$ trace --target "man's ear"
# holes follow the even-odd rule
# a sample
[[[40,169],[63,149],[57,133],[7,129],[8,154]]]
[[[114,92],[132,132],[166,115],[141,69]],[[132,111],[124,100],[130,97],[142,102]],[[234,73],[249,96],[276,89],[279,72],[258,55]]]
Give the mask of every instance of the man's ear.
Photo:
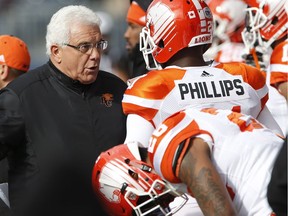
[[[8,66],[4,64],[0,64],[0,78],[3,82],[4,81],[8,79],[9,71],[9,67]]]
[[[58,64],[61,63],[62,59],[61,56],[62,58],[62,49],[60,49],[58,45],[53,45],[50,47],[51,51],[51,58],[53,58],[55,63],[56,61]]]

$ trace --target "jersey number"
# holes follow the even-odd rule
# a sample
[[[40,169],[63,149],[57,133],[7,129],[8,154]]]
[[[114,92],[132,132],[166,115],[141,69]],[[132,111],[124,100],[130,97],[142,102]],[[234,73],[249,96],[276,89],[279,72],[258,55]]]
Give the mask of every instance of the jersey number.
[[[169,127],[163,124],[158,128],[158,129],[153,132],[153,134],[150,139],[149,142],[148,152],[152,153],[154,151],[155,145],[157,141],[157,137],[158,139],[162,134],[166,132],[168,128]]]

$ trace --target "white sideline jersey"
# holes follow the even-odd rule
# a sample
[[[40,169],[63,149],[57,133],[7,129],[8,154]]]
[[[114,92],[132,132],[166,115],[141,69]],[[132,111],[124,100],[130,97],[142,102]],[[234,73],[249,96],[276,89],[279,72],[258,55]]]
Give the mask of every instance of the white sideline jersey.
[[[239,216],[270,216],[272,212],[266,197],[268,184],[270,180],[273,166],[277,156],[284,142],[285,141],[250,116],[245,115],[227,110],[219,110],[212,108],[203,110],[191,109],[187,109],[169,117],[154,131],[148,149],[151,162],[155,171],[165,179],[173,183],[179,183],[178,174],[176,173],[178,169],[174,167],[175,173],[173,170],[174,163],[180,164],[183,156],[175,157],[181,142],[191,137],[200,137],[210,146],[212,163],[214,164],[229,192]],[[180,149],[186,149],[184,145]]]

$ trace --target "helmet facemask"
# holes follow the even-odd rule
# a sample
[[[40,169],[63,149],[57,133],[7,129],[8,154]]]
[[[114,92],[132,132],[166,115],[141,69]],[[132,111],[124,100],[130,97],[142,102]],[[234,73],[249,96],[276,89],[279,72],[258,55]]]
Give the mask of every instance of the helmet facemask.
[[[272,44],[277,40],[283,37],[287,32],[288,25],[287,18],[287,12],[285,9],[285,4],[288,5],[285,0],[262,0],[259,4],[252,1],[249,3],[254,7],[250,7],[246,9],[246,27],[242,33],[242,38],[247,50],[255,48],[257,46],[263,53],[267,53]]]
[[[267,21],[267,17],[262,13],[262,9],[259,9],[255,7],[251,7],[246,9],[247,13],[246,20],[246,27],[243,31],[242,34],[242,38],[246,48],[248,52],[257,46],[266,47],[262,38],[260,32],[260,28],[264,26]]]
[[[165,215],[170,216],[180,209],[188,200],[187,196],[183,193],[176,190],[170,183],[165,181],[157,174],[153,170],[150,165],[136,158],[132,152],[131,149],[135,149],[128,144],[121,144],[100,154],[94,165],[92,176],[92,185],[95,193],[104,210],[110,215],[117,216],[129,216],[133,215],[138,216],[142,216]],[[169,205],[176,197],[181,199],[183,201],[174,209],[170,210]]]
[[[177,211],[173,209],[173,213],[169,207],[169,203],[173,201],[175,197],[181,196],[185,197],[187,195],[181,195],[174,190],[172,186],[161,180],[155,180],[151,186],[151,188],[146,192],[139,192],[139,190],[135,190],[132,188],[127,188],[124,196],[126,201],[131,207],[133,210],[133,215],[138,216],[143,216],[147,215],[151,216],[156,215],[165,215],[169,216],[174,214]],[[183,204],[186,203],[186,198],[183,198]],[[135,203],[136,199],[138,201]]]
[[[146,27],[143,27],[139,37],[140,37],[140,51],[142,52],[144,60],[146,64],[146,68],[149,70],[151,70],[162,69],[161,65],[156,61],[153,55],[153,53],[157,48],[157,46],[150,35],[150,29]]]

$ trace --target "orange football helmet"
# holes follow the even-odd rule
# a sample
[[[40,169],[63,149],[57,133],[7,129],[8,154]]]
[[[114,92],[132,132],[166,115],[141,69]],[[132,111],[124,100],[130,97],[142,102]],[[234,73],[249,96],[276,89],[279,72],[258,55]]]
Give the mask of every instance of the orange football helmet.
[[[153,171],[151,167],[146,163],[136,159],[132,152],[135,152],[135,145],[132,147],[127,144],[121,144],[110,149],[105,152],[101,153],[95,163],[92,176],[92,184],[95,193],[107,214],[112,216],[153,215],[158,215],[159,212],[162,215],[171,215],[182,207],[186,203],[187,199],[185,194],[180,195],[174,188],[172,185],[165,181]],[[169,203],[173,201],[175,197],[183,197],[183,203],[176,209],[172,212],[169,207]]]
[[[245,0],[250,7],[246,9],[247,15],[246,27],[242,33],[242,38],[245,44],[248,49],[252,49],[256,46],[262,47],[264,53],[267,51],[272,43],[277,40],[281,38],[287,34],[288,24],[287,20],[288,20],[287,16],[288,4],[287,0]]]
[[[214,19],[215,28],[214,29],[214,36],[218,38],[223,42],[225,41],[238,42],[242,42],[241,32],[242,32],[245,26],[245,17],[246,13],[245,11],[247,4],[242,0],[213,0],[208,3],[208,5],[212,12]]]
[[[146,18],[146,25],[140,34],[140,52],[141,50],[148,69],[152,69],[161,68],[160,64],[166,62],[181,49],[188,47],[196,46],[204,44],[212,44],[213,24],[213,16],[207,4],[202,0],[177,1],[175,0],[154,0],[150,5],[147,11]],[[153,55],[153,62],[150,62],[149,56]]]

